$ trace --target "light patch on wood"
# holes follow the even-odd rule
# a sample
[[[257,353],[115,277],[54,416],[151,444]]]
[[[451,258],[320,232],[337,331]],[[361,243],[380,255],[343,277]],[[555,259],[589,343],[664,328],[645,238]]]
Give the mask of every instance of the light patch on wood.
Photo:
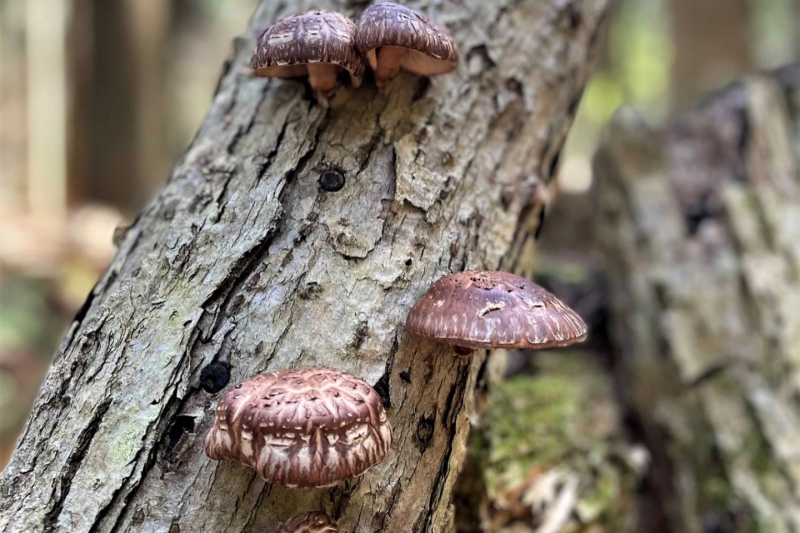
[[[394,143],[396,158],[396,188],[395,199],[396,203],[406,202],[427,212],[431,209],[444,189],[447,180],[445,176],[431,170],[418,160],[425,157],[421,151],[415,134],[411,133],[404,136]],[[428,222],[435,222],[438,218],[437,214],[432,214],[432,219]]]

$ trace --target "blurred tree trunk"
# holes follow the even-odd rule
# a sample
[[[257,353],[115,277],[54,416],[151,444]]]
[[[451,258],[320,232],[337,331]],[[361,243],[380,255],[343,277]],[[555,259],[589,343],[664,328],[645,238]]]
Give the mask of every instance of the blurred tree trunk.
[[[166,96],[165,77],[166,43],[171,3],[158,0],[92,0],[91,5],[93,36],[92,85],[88,104],[91,110],[90,141],[93,165],[84,189],[88,198],[106,202],[129,211],[139,209],[165,173],[165,126],[164,121]]]
[[[745,71],[750,64],[749,49],[749,0],[670,0],[673,41],[675,45],[675,57],[673,63],[673,75],[672,100],[674,108],[683,109],[704,93],[732,80]]]
[[[135,62],[133,66],[136,74],[136,141],[139,173],[133,198],[133,209],[138,210],[151,196],[152,192],[158,190],[164,175],[168,172],[167,157],[167,128],[164,119],[167,115],[167,102],[166,71],[168,36],[172,6],[162,0],[126,0],[126,19],[134,53]]]
[[[0,2],[0,207],[4,210],[18,209],[26,204],[25,196],[27,168],[26,153],[26,137],[27,133],[25,111],[27,107],[26,77],[19,74],[25,71],[24,38],[25,4],[19,0]]]
[[[66,213],[67,111],[67,64],[65,48],[68,21],[71,9],[71,3],[58,0],[28,0],[26,4],[25,55],[26,60],[25,69],[27,85],[27,192],[29,209],[36,215],[42,218],[62,219]]]
[[[136,184],[139,173],[137,154],[136,113],[136,60],[130,35],[126,28],[125,5],[122,1],[91,0],[92,32],[93,37],[91,82],[89,143],[91,155],[91,170],[87,176],[84,190],[87,198],[133,210]]]
[[[800,500],[796,488],[800,482],[800,270],[800,67],[791,67],[770,75],[754,76],[710,97],[702,107],[692,109],[664,131],[651,131],[632,111],[620,111],[611,122],[595,161],[597,214],[595,222],[604,249],[612,303],[613,333],[617,349],[617,378],[633,417],[654,458],[651,478],[674,531],[690,533],[706,531],[797,531],[800,526]]]
[[[407,310],[433,280],[446,272],[468,268],[502,268],[530,274],[531,251],[540,209],[533,191],[539,180],[549,181],[591,67],[605,16],[606,1],[518,0],[492,3],[473,0],[442,4],[435,17],[450,26],[463,54],[459,72],[430,81],[403,74],[381,95],[368,80],[359,90],[342,87],[328,107],[313,102],[300,82],[254,79],[244,73],[258,28],[310,6],[264,1],[255,15],[248,40],[240,40],[200,132],[159,195],[126,234],[112,266],[93,291],[64,340],[11,463],[0,479],[0,531],[274,531],[289,515],[324,508],[338,520],[343,531],[448,531],[452,529],[451,491],[463,457],[480,354],[464,362],[451,356],[446,347],[404,334],[402,326]],[[208,461],[201,449],[218,396],[199,387],[200,370],[213,361],[229,362],[234,382],[261,371],[290,366],[330,365],[369,379],[383,395],[395,432],[395,445],[386,461],[360,478],[331,489],[298,491],[263,484],[251,470],[235,463]],[[348,181],[340,192],[320,191],[318,177],[327,170],[341,171]],[[355,1],[335,6],[356,17]]]
[[[93,47],[92,0],[71,0],[72,11],[68,27],[66,48],[68,65],[67,148],[66,174],[67,178],[67,199],[69,205],[78,206],[85,204],[87,188],[92,167],[92,158],[90,138],[91,130],[91,111],[94,98],[92,91],[93,67],[94,63],[92,59]]]

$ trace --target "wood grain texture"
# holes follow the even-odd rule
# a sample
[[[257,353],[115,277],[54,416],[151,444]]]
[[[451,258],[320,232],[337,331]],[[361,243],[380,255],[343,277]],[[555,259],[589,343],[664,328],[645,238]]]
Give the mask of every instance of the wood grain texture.
[[[595,160],[597,211],[596,218],[610,282],[619,385],[654,459],[650,476],[671,530],[692,533],[712,530],[790,532],[800,528],[800,500],[796,488],[800,482],[800,425],[797,378],[800,349],[800,151],[800,68],[795,66],[771,74],[755,75],[713,95],[662,131],[651,130],[630,110],[617,113]]]
[[[531,193],[539,182],[548,182],[594,60],[606,8],[606,0],[466,0],[426,12],[448,26],[460,46],[462,61],[458,71],[429,81],[401,73],[382,95],[366,81],[360,89],[341,88],[326,108],[315,103],[301,82],[252,78],[245,69],[260,29],[283,16],[312,9],[335,9],[355,18],[357,2],[262,2],[246,38],[238,39],[206,118],[192,144],[161,191],[126,234],[112,265],[93,291],[63,341],[13,460],[0,479],[0,531],[131,531],[275,531],[290,517],[311,510],[326,510],[344,531],[450,531],[450,495],[463,458],[479,356],[463,363],[451,356],[447,347],[406,336],[401,326],[409,308],[433,281],[448,271],[499,268],[527,273],[540,209]],[[232,383],[255,373],[292,366],[330,365],[366,380],[381,393],[394,430],[394,447],[385,461],[354,481],[326,490],[294,490],[264,484],[251,469],[234,463],[210,461],[201,451],[217,398],[198,386],[203,367],[219,360],[230,363]],[[320,191],[318,175],[331,167],[342,171],[347,181],[339,192]]]

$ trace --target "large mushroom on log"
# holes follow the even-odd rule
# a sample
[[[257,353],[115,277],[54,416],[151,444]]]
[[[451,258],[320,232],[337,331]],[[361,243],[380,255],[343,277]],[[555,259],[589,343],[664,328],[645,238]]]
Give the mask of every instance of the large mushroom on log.
[[[434,282],[426,293],[414,305],[407,316],[406,327],[409,332],[425,337],[447,342],[458,356],[464,357],[477,349],[539,349],[566,346],[586,339],[587,328],[580,316],[544,288],[523,277],[501,271],[467,271],[447,275]]]
[[[210,459],[238,461],[254,468],[269,483],[276,483],[289,487],[327,487],[356,476],[382,461],[391,446],[392,430],[378,394],[368,383],[354,376],[328,368],[305,368],[280,370],[254,376],[243,381],[224,394],[218,403],[214,424],[206,439],[205,452]]]

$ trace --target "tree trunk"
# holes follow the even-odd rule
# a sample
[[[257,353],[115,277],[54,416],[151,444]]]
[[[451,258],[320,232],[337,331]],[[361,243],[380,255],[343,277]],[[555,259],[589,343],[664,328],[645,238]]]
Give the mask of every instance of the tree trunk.
[[[800,480],[800,424],[797,377],[800,364],[800,183],[799,164],[800,68],[793,67],[768,75],[753,76],[717,94],[663,131],[651,131],[629,110],[616,114],[595,160],[597,212],[596,222],[604,250],[612,300],[613,331],[617,347],[618,381],[655,462],[651,475],[673,531],[749,531],[790,532],[800,527],[800,500],[796,488]]]
[[[5,212],[27,210],[28,204],[26,196],[27,184],[27,122],[26,111],[28,106],[27,81],[26,76],[19,73],[25,73],[24,34],[26,12],[24,2],[12,0],[0,3],[0,208]]]
[[[474,385],[481,355],[464,361],[451,356],[448,347],[407,335],[402,326],[408,309],[434,279],[447,272],[471,268],[503,268],[527,273],[540,208],[532,192],[538,180],[549,181],[593,61],[606,9],[605,0],[521,0],[492,2],[445,3],[433,16],[451,28],[461,51],[458,73],[429,80],[403,74],[381,95],[369,81],[358,90],[342,87],[326,108],[312,100],[302,82],[250,78],[246,69],[257,29],[293,12],[334,5],[261,2],[246,40],[240,38],[200,132],[162,191],[125,235],[113,264],[93,291],[65,338],[10,465],[0,479],[0,531],[273,531],[288,517],[310,510],[325,510],[337,519],[342,531],[447,531],[451,529],[450,493],[464,455]],[[331,365],[374,383],[384,399],[396,438],[389,457],[362,477],[328,490],[294,490],[264,484],[250,469],[236,463],[209,461],[201,449],[218,396],[200,389],[199,373],[213,360],[230,363],[232,383],[259,372],[290,366]],[[332,193],[319,189],[318,177],[327,170],[341,171],[347,180],[343,190]],[[355,18],[357,1],[336,5]]]
[[[674,108],[683,110],[701,95],[710,90],[734,79],[746,70],[752,63],[752,41],[750,34],[751,9],[757,9],[756,3],[746,0],[671,0],[668,4],[671,17],[671,32],[675,49],[675,56],[672,65],[672,103]]]

